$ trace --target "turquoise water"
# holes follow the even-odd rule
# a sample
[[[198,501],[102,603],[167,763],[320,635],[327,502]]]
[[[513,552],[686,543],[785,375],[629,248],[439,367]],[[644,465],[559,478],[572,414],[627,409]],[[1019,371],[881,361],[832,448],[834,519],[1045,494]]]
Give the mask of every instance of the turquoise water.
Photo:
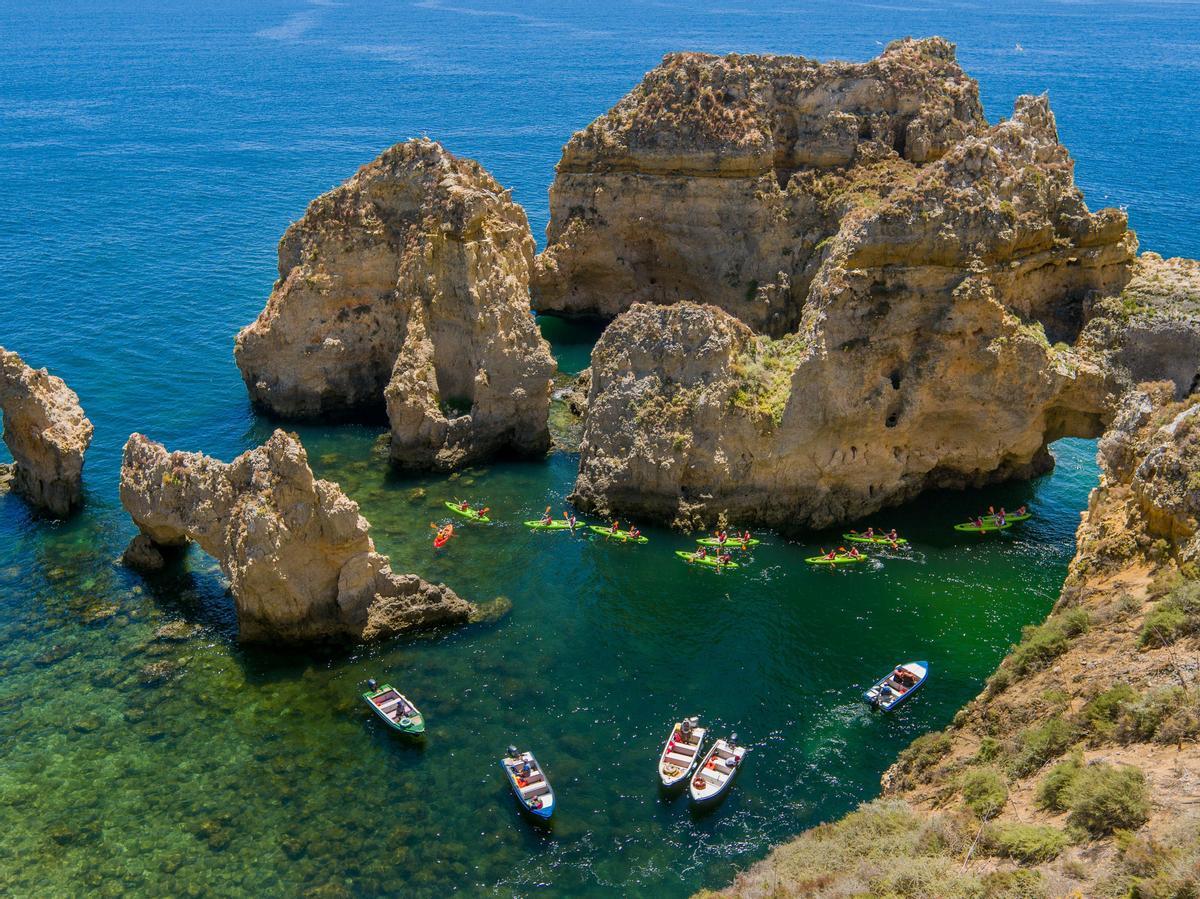
[[[656,530],[643,548],[527,531],[518,524],[569,493],[576,459],[560,451],[543,463],[499,464],[442,480],[390,475],[377,451],[378,426],[300,429],[315,469],[356,497],[397,568],[447,582],[469,599],[511,598],[506,619],[448,634],[340,650],[275,651],[237,646],[231,604],[212,561],[194,552],[179,569],[146,581],[111,564],[133,531],[116,498],[120,450],[130,431],[227,459],[263,440],[274,424],[253,414],[231,357],[232,334],[258,312],[274,278],[274,243],[309,200],[396,140],[426,132],[482,162],[524,202],[538,235],[546,223],[546,192],[562,142],[615,101],[668,49],[758,50],[865,59],[895,35],[941,33],[956,40],[994,118],[1008,111],[1016,92],[1048,90],[1092,204],[1125,203],[1147,248],[1195,255],[1200,151],[1191,136],[1200,12],[1189,4],[850,5],[629,3],[491,5],[479,2],[142,4],[111,2],[0,5],[0,271],[0,342],[66,377],[98,428],[87,464],[87,511],[64,525],[35,519],[16,497],[0,497],[0,894],[432,895],[436,893],[683,895],[761,857],[772,843],[875,794],[879,773],[912,736],[943,723],[975,692],[1022,626],[1048,610],[1070,558],[1075,521],[1095,477],[1091,443],[1060,442],[1058,470],[1037,482],[982,494],[939,494],[883,517],[917,540],[913,553],[848,572],[809,571],[799,560],[833,536],[773,537],[736,576],[690,569],[672,555],[688,538]],[[753,747],[730,799],[705,816],[656,790],[653,759],[673,719],[694,712]],[[562,803],[550,832],[534,831],[515,814],[495,760],[512,740],[533,747],[551,774]],[[407,745],[383,730],[357,696],[372,675],[402,686],[430,718],[426,741]],[[871,715],[857,700],[861,687],[896,661],[917,656],[932,662],[931,684],[896,716]],[[447,554],[433,556],[427,531],[448,494],[488,501],[500,519],[488,530],[466,526]],[[1039,518],[994,540],[962,539],[945,527],[967,509],[1029,501]],[[544,323],[565,371],[583,367],[596,329]]]

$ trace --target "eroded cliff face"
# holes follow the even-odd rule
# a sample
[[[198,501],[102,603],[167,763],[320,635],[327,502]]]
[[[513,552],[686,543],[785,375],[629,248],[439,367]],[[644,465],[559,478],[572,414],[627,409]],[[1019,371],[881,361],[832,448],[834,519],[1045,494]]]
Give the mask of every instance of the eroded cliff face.
[[[4,420],[3,440],[14,458],[11,487],[35,506],[57,517],[66,517],[82,499],[82,468],[85,454],[93,435],[93,425],[85,415],[76,394],[58,377],[44,369],[34,370],[15,353],[0,348],[0,407]]]
[[[1200,670],[1195,663],[1200,634],[1200,396],[1176,402],[1174,382],[1144,384],[1126,395],[1100,448],[1101,483],[1093,492],[1077,534],[1077,551],[1055,610],[1043,624],[1030,627],[978,696],[956,715],[947,731],[923,735],[904,751],[883,777],[884,798],[782,845],[739,877],[722,895],[742,897],[884,895],[907,896],[1188,896],[1200,889],[1200,778]]]
[[[474,607],[443,585],[431,585],[415,575],[394,575],[386,557],[375,552],[368,525],[356,505],[336,484],[314,478],[303,447],[295,436],[278,429],[265,444],[227,464],[199,453],[173,452],[137,433],[131,436],[124,450],[120,490],[121,501],[141,531],[127,555],[130,561],[150,568],[161,564],[149,550],[194,542],[217,560],[230,583],[242,641],[306,641],[325,638],[373,639],[423,627],[466,622]]]
[[[1021,97],[1010,120],[988,127],[979,114],[974,84],[956,67],[950,45],[934,40],[896,42],[874,62],[857,67],[752,58],[672,57],[614,110],[573,140],[573,144],[626,147],[689,145],[701,111],[752,143],[761,137],[763,115],[746,117],[741,94],[716,77],[730,70],[781,73],[771,88],[777,98],[790,77],[815,92],[800,107],[838,121],[853,96],[857,125],[844,158],[790,164],[786,187],[766,176],[743,206],[775,210],[779,239],[770,250],[740,243],[739,231],[690,207],[685,187],[666,209],[706,237],[703,252],[672,256],[695,283],[655,302],[691,296],[710,305],[635,306],[615,321],[596,347],[576,497],[587,509],[664,518],[688,527],[710,523],[721,512],[745,523],[822,526],[865,515],[931,487],[961,487],[1038,473],[1051,464],[1045,444],[1064,435],[1098,436],[1120,390],[1111,359],[1076,344],[1094,297],[1118,294],[1129,279],[1137,242],[1119,210],[1088,211],[1045,97]],[[543,258],[544,278],[556,267],[563,285],[607,284],[611,266],[591,262],[568,275],[561,255],[575,245],[627,252],[626,213],[607,212],[594,221],[578,214]],[[730,272],[794,263],[805,257],[803,277],[793,268],[754,302]],[[701,173],[697,155],[693,170],[652,176],[680,184],[726,181],[725,163]],[[825,132],[804,116],[792,157]],[[647,227],[671,231],[647,210],[640,214]],[[662,276],[641,268],[637,277],[662,283]],[[596,161],[597,179],[617,177]]]
[[[415,139],[390,148],[343,185],[311,202],[305,216],[288,229],[279,246],[279,279],[260,317],[237,336],[235,357],[254,401],[285,417],[342,415],[385,407],[392,425],[392,461],[403,467],[449,469],[505,449],[523,453],[543,453],[549,445],[547,419],[553,360],[531,314],[528,288],[534,245],[524,212],[479,164],[452,156],[435,142]]]

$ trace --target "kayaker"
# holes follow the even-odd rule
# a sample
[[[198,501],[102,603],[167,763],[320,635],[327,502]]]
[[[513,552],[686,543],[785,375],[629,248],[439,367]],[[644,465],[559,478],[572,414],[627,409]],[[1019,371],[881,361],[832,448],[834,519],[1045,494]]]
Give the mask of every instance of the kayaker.
[[[577,522],[576,517],[572,514],[566,515],[568,514],[564,513],[572,533],[576,530]]]
[[[619,531],[619,520],[614,521],[610,528],[610,534],[617,535]]]
[[[752,538],[750,530],[746,530],[742,535],[741,539],[743,547],[746,548]]]
[[[844,553],[850,558],[859,558],[860,554],[857,546],[852,546],[848,552],[846,551],[844,547],[840,550]]]
[[[460,501],[459,507],[460,511],[469,511],[470,507],[468,501]]]
[[[822,557],[827,560],[834,561],[837,557],[837,550],[832,550],[826,553],[822,547]]]
[[[977,516],[972,523],[975,527],[981,529],[984,527],[983,520],[981,516]]]
[[[720,529],[716,534],[718,545],[724,546],[728,539],[728,535],[726,531]]]
[[[899,539],[898,534],[895,528],[894,528],[887,534],[887,538],[895,545]]]
[[[540,523],[543,525],[550,525],[553,521],[550,511],[550,507],[548,506],[545,511]]]
[[[1027,514],[1026,507],[1025,505],[1021,505],[1016,511],[1015,514],[1019,516],[1023,516]]]
[[[718,561],[722,564],[729,564],[732,560],[732,556],[729,552],[725,552],[719,557]]]
[[[695,559],[703,559],[707,557],[707,549],[703,546],[699,546],[694,555]]]
[[[864,537],[868,539],[872,539],[875,535],[873,526],[867,529],[862,535]]]
[[[633,540],[637,540],[640,536],[641,532],[635,525],[631,525],[628,531],[629,539]]]

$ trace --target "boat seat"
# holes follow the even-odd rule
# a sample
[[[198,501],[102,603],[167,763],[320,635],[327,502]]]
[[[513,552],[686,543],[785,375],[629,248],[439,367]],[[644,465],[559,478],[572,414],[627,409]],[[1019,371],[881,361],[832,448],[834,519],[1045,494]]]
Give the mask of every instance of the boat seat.
[[[668,761],[680,766],[690,766],[694,759],[694,754],[689,757],[672,752],[666,754],[665,759]]]
[[[544,781],[528,785],[520,790],[524,798],[531,799],[537,796],[543,795],[550,792],[550,786]]]

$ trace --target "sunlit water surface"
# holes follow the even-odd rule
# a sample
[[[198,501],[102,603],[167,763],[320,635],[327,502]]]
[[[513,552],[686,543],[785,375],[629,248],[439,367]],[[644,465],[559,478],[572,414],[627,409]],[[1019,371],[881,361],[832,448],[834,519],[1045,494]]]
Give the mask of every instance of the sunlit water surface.
[[[1014,94],[1048,89],[1092,204],[1125,203],[1147,247],[1195,254],[1197,151],[1188,120],[1195,105],[1197,10],[1186,4],[871,5],[638,3],[493,5],[482,1],[150,4],[111,2],[0,4],[0,342],[65,376],[98,428],[87,466],[87,511],[64,525],[35,519],[15,496],[0,497],[0,894],[431,895],[449,892],[674,896],[724,881],[781,839],[876,794],[879,774],[913,735],[944,724],[977,689],[1022,627],[1050,608],[1071,553],[1074,527],[1095,475],[1092,443],[1060,442],[1058,470],[1037,482],[975,494],[938,494],[876,520],[902,528],[915,547],[846,573],[807,569],[801,559],[836,536],[811,534],[794,543],[773,534],[738,573],[690,569],[671,554],[689,538],[655,529],[643,548],[528,531],[519,524],[569,493],[577,458],[561,451],[543,462],[493,465],[449,478],[406,479],[387,473],[373,425],[299,429],[315,469],[357,499],[396,568],[447,582],[469,599],[511,598],[513,611],[499,622],[371,647],[283,652],[237,646],[231,604],[214,562],[194,552],[180,569],[146,581],[112,564],[134,530],[115,495],[121,447],[130,431],[227,459],[263,440],[273,426],[251,411],[231,356],[232,334],[257,313],[274,277],[274,242],[306,202],[396,140],[426,132],[487,165],[527,208],[537,234],[546,226],[546,192],[562,142],[615,101],[669,49],[772,51],[864,60],[896,35],[941,33],[956,40],[994,118],[1009,112]],[[696,712],[721,733],[736,730],[753,750],[730,798],[707,815],[657,790],[653,761],[672,720]],[[510,741],[533,747],[551,774],[561,803],[550,830],[536,831],[516,815],[495,760]],[[428,715],[428,738],[408,744],[384,730],[358,697],[368,676],[400,684]],[[929,659],[930,685],[895,716],[870,714],[859,690],[898,660]],[[948,524],[987,503],[1031,504],[1038,518],[1016,531],[982,541],[954,534]],[[452,495],[488,502],[498,519],[490,528],[468,526],[441,556],[431,550],[429,526]],[[584,366],[595,330],[543,323],[566,371]],[[154,636],[171,621],[195,626],[184,640]]]

